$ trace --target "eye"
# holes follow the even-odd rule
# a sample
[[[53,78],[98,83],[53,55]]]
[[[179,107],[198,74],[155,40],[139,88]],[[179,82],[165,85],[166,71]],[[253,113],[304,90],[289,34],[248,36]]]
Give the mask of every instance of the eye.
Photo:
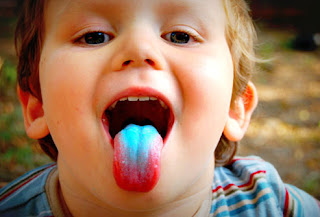
[[[177,32],[172,32],[165,35],[164,38],[169,41],[173,43],[181,44],[185,44],[189,42],[191,38],[191,37],[188,33],[182,32],[181,32],[175,31]]]
[[[113,35],[104,33],[102,32],[88,32],[90,33],[86,33],[80,37],[77,41],[78,42],[82,44],[92,45],[96,45],[106,43],[112,40],[114,37]]]
[[[192,43],[203,42],[204,40],[196,31],[186,29],[188,30],[177,31],[173,31],[165,34],[161,36],[161,37],[170,42],[175,44],[184,45]]]

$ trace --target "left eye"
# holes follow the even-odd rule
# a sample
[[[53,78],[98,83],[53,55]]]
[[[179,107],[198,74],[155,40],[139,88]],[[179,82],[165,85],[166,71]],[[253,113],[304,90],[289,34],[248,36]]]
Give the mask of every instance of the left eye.
[[[165,35],[164,38],[169,41],[173,43],[182,44],[186,44],[190,41],[191,37],[188,33],[182,32],[178,32],[178,31],[176,32],[172,32]]]
[[[108,34],[101,32],[89,32],[91,33],[87,33],[80,38],[79,41],[79,42],[90,45],[95,45],[109,42],[111,40],[115,37],[110,34]]]

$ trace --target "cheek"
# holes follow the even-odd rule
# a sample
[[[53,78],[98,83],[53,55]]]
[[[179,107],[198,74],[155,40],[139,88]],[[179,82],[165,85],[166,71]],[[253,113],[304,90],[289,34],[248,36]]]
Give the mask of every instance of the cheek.
[[[95,103],[92,96],[95,94],[97,81],[101,71],[98,64],[93,70],[94,59],[84,59],[79,56],[72,54],[59,53],[43,59],[40,69],[40,76],[41,88],[43,95],[43,102],[45,115],[51,135],[59,151],[59,164],[67,167],[68,172],[73,171],[72,175],[76,177],[84,171],[90,177],[96,177],[96,174],[105,174],[100,171],[112,171],[112,155],[111,146],[107,146],[104,139],[101,121],[98,117],[95,109]],[[92,170],[92,165],[96,165],[96,170]]]
[[[205,53],[183,54],[185,55],[177,54],[171,63],[175,76],[178,81],[183,103],[181,115],[177,115],[177,136],[175,141],[179,141],[176,148],[175,153],[184,153],[178,157],[178,161],[186,163],[181,170],[188,171],[188,174],[196,174],[200,176],[206,171],[208,165],[212,165],[208,162],[214,162],[214,151],[223,131],[228,115],[232,92],[233,80],[233,69],[232,60],[228,48],[217,50],[215,54],[209,51]]]
[[[72,59],[64,58],[65,56],[57,57],[53,56],[53,57],[45,59],[45,62],[42,62],[40,69],[40,77],[41,89],[43,96],[44,106],[46,111],[56,110],[56,116],[62,115],[71,110],[78,111],[84,101],[86,101],[86,94],[82,95],[88,90],[90,83],[82,72],[85,69],[81,68],[77,65],[72,63]],[[83,96],[81,101],[80,96]]]
[[[190,59],[187,64],[178,64],[183,66],[180,71],[182,75],[178,75],[184,102],[183,109],[183,115],[181,121],[186,131],[185,134],[188,138],[197,136],[200,139],[211,139],[211,143],[219,139],[223,130],[225,124],[229,109],[232,92],[233,80],[233,72],[231,58],[228,58],[227,52],[226,55],[212,56],[205,56],[194,59]]]
[[[93,121],[92,117],[94,114],[92,108],[92,102],[90,96],[92,96],[94,89],[95,79],[94,72],[90,72],[88,65],[85,61],[80,62],[76,55],[73,57],[67,53],[60,52],[52,53],[48,56],[43,58],[40,65],[40,80],[43,99],[43,103],[45,115],[51,135],[57,144],[63,144],[70,143],[70,140],[79,138],[74,135],[89,135],[88,138],[81,138],[84,140],[88,140],[91,132],[96,128]],[[91,73],[91,77],[87,75]]]

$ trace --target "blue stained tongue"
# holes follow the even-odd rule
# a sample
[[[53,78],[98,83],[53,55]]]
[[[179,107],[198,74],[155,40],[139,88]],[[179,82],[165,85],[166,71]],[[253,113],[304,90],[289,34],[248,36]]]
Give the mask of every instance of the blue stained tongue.
[[[160,160],[163,143],[162,138],[156,129],[152,125],[141,126],[130,124],[116,135],[114,141],[114,161],[113,159],[114,176],[119,187],[123,188],[124,190],[146,192],[152,190],[159,180],[160,174]]]
[[[140,126],[132,124],[131,124],[124,128],[121,132],[121,138],[120,136],[123,146],[123,150],[125,150],[125,154],[128,159],[128,163],[134,164],[135,163],[142,169],[144,170],[148,162],[149,150],[154,147],[152,147],[152,141],[158,133],[156,129],[152,126],[149,125],[145,126]]]

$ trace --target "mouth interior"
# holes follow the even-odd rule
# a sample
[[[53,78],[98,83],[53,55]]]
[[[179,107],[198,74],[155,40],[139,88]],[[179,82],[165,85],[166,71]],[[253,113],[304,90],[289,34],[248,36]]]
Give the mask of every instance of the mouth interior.
[[[169,125],[173,121],[170,121],[171,117],[169,108],[166,109],[162,107],[158,100],[153,101],[119,101],[113,109],[107,109],[105,112],[109,125],[109,132],[113,140],[116,135],[120,131],[130,124],[135,124],[141,126],[147,125],[151,125],[155,127],[160,135],[164,140],[168,132]]]

